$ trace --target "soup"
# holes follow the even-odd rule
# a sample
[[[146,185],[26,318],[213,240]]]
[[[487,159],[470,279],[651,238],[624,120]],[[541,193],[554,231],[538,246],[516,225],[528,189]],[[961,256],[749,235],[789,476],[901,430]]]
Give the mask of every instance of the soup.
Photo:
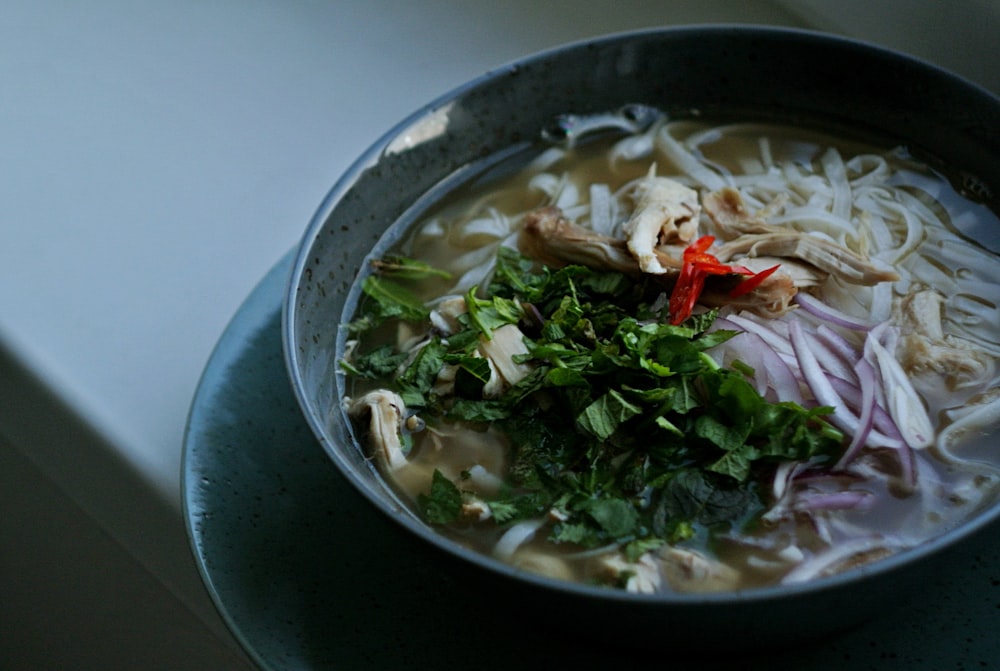
[[[1000,267],[986,237],[997,232],[997,217],[904,151],[783,125],[669,119],[653,110],[632,107],[624,114],[566,118],[527,158],[509,159],[416,216],[402,237],[359,280],[357,309],[344,320],[350,335],[339,361],[349,383],[343,406],[379,472],[425,521],[463,544],[527,571],[639,592],[732,590],[815,579],[903,551],[958,525],[995,498],[1000,476],[992,432],[1000,419],[998,386]]]

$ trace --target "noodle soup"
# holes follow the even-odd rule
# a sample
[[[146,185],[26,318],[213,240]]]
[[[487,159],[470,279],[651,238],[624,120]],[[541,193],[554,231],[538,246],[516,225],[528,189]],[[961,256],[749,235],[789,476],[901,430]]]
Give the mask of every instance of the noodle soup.
[[[345,316],[349,337],[338,362],[349,383],[343,408],[380,473],[428,524],[468,546],[534,573],[639,592],[709,592],[806,581],[895,554],[951,529],[994,500],[1000,476],[993,432],[1000,416],[997,258],[984,235],[997,230],[996,216],[899,148],[890,149],[799,128],[672,119],[647,108],[631,108],[624,114],[566,118],[528,158],[512,159],[419,215],[359,280],[357,311]]]

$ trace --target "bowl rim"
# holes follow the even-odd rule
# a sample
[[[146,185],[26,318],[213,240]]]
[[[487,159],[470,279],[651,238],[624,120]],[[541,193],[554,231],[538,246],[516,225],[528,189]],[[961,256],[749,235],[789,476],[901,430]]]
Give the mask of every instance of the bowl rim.
[[[836,590],[849,585],[862,584],[902,568],[914,566],[997,523],[1000,518],[1000,499],[985,507],[960,524],[913,547],[906,548],[886,558],[830,576],[817,577],[802,582],[707,593],[666,591],[647,594],[568,581],[520,570],[503,561],[468,548],[433,530],[414,516],[397,514],[376,491],[352,475],[353,468],[339,453],[303,391],[304,384],[297,347],[295,314],[300,284],[310,262],[313,244],[336,208],[366,170],[377,162],[401,132],[434,114],[448,103],[499,78],[565,51],[609,45],[638,39],[700,33],[724,34],[733,32],[765,39],[791,38],[862,50],[880,58],[906,64],[948,78],[1000,109],[1000,97],[969,79],[919,57],[865,40],[833,34],[822,30],[754,24],[712,23],[654,27],[614,32],[558,44],[499,65],[435,97],[395,123],[362,152],[339,177],[318,205],[296,248],[281,308],[281,331],[284,360],[297,403],[318,442],[353,488],[390,519],[438,549],[499,577],[530,584],[553,592],[631,605],[644,604],[690,606],[774,602]]]

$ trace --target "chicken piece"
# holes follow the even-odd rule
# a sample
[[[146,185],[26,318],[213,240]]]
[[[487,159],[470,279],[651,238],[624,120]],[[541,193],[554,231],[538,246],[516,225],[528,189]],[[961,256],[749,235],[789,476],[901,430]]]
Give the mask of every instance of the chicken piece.
[[[928,289],[908,294],[894,305],[893,321],[900,326],[901,335],[897,345],[897,354],[904,369],[911,375],[918,376],[937,375],[943,379],[948,389],[952,390],[979,384],[993,378],[995,371],[994,358],[965,339],[944,333],[942,318],[943,314],[944,296],[936,291]]]
[[[727,187],[717,191],[706,193],[701,201],[705,212],[714,225],[716,234],[724,240],[731,240],[745,234],[759,234],[779,232],[784,229],[768,223],[761,216],[751,214],[747,209],[740,193],[735,188]]]
[[[729,292],[739,280],[729,276],[710,277],[699,299],[700,304],[710,307],[720,307],[729,306],[742,310],[748,310],[767,317],[779,317],[791,309],[792,302],[798,290],[792,276],[783,272],[783,267],[768,277],[750,292],[736,297],[731,296]]]
[[[800,269],[789,271],[797,275],[796,286],[811,286],[822,281],[822,273],[835,275],[852,284],[870,285],[900,279],[894,271],[878,267],[860,255],[847,248],[822,238],[768,223],[762,216],[748,211],[740,193],[735,188],[727,187],[707,194],[703,198],[704,211],[712,222],[716,233],[726,241],[717,251],[716,256],[725,262],[739,258],[739,262],[749,266],[749,259],[765,255],[798,259],[815,267],[819,272],[811,278]]]
[[[429,318],[433,326],[444,335],[450,335],[456,332],[461,328],[458,320],[459,316],[467,312],[467,308],[464,296],[455,295],[442,299],[430,313]]]
[[[747,234],[716,247],[715,255],[724,263],[744,256],[751,257],[763,255],[795,258],[810,264],[851,284],[872,285],[882,282],[899,280],[898,274],[891,270],[878,267],[867,259],[851,250],[824,238],[795,231],[784,231],[772,233]]]
[[[646,273],[661,274],[668,272],[668,268],[664,266],[655,250],[659,245],[688,242],[695,236],[701,209],[697,192],[671,179],[651,174],[638,183],[636,190],[636,207],[623,228],[627,236],[627,248],[637,261],[641,270]]]
[[[574,576],[573,569],[567,561],[551,554],[541,552],[530,548],[520,548],[511,561],[512,565],[518,569],[553,578],[564,580],[572,580]]]
[[[405,404],[399,395],[389,390],[380,389],[369,392],[357,399],[345,399],[348,415],[355,419],[362,420],[369,415],[368,433],[375,458],[380,467],[393,471],[403,468],[409,464],[402,445],[402,434],[405,411]]]
[[[513,357],[528,354],[527,348],[524,342],[524,335],[516,325],[508,324],[493,331],[490,340],[482,339],[476,351],[490,362],[491,376],[483,391],[485,398],[498,398],[506,389],[520,381],[530,373],[532,369],[528,364],[515,362]]]
[[[620,584],[624,578],[626,591],[634,593],[654,593],[660,590],[662,582],[658,561],[649,553],[645,553],[635,562],[629,562],[619,553],[601,558],[601,570],[605,579],[609,582]]]
[[[629,253],[624,240],[595,233],[566,219],[559,208],[550,206],[535,210],[526,215],[518,240],[519,249],[526,256],[551,267],[560,267],[573,264],[594,268],[611,270],[638,276],[640,271],[636,261]]]
[[[993,387],[971,397],[961,408],[953,408],[946,412],[947,424],[937,438],[937,451],[949,461],[956,462],[967,461],[957,451],[965,441],[981,437],[1000,422],[1000,387]],[[985,489],[981,483],[975,486],[980,493]]]
[[[826,280],[829,274],[812,265],[788,258],[780,258],[772,256],[756,256],[739,258],[738,263],[756,273],[770,268],[776,265],[780,265],[779,272],[787,275],[793,285],[797,288],[806,288],[820,285]]]
[[[460,511],[460,517],[465,520],[472,522],[482,522],[492,518],[492,513],[490,507],[485,501],[476,497],[472,497],[462,503]]]
[[[491,340],[482,339],[475,354],[487,359],[491,372],[490,379],[484,387],[483,393],[485,398],[497,398],[508,388],[522,379],[532,370],[530,366],[512,361],[515,356],[529,353],[523,341],[524,335],[516,325],[505,325],[493,331]],[[459,330],[458,316],[468,311],[464,297],[458,296],[442,301],[431,314],[431,321],[446,336]],[[455,379],[459,366],[450,364],[442,367],[437,378],[433,390],[437,395],[446,396],[454,392]]]
[[[701,554],[690,550],[671,547],[667,547],[656,553],[661,564],[661,570],[664,576],[673,589],[684,592],[716,592],[734,589],[739,581],[739,575],[736,570],[717,561],[709,559]]]

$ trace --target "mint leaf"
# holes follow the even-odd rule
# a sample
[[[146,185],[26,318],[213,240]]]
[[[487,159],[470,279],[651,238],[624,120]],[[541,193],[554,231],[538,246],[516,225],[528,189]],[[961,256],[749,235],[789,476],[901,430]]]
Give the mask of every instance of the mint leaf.
[[[465,398],[474,399],[481,399],[484,386],[488,383],[491,377],[491,369],[487,358],[470,356],[460,359],[455,379],[455,395]]]
[[[508,324],[517,324],[521,316],[520,308],[514,301],[498,297],[490,299],[483,299],[475,297],[479,287],[473,287],[467,293],[465,299],[468,312],[460,318],[476,329],[487,339],[491,339],[493,330]]]
[[[600,440],[606,440],[616,431],[621,424],[642,411],[640,407],[630,403],[617,391],[611,389],[585,408],[583,412],[577,418],[577,423],[581,428]]]
[[[391,280],[373,275],[369,275],[362,284],[362,291],[375,302],[371,312],[381,319],[396,317],[407,321],[418,322],[422,321],[428,317],[429,311],[415,294],[401,285]]]
[[[397,352],[392,345],[384,345],[364,354],[355,354],[349,359],[342,360],[341,365],[347,372],[358,377],[366,379],[375,379],[393,374],[406,359],[408,355],[403,352]]]
[[[453,275],[446,271],[436,268],[425,262],[401,256],[389,256],[371,261],[376,272],[383,276],[412,280],[419,280],[431,278],[450,279]]]
[[[431,524],[449,524],[457,520],[460,516],[463,502],[461,493],[455,484],[450,480],[439,470],[435,469],[432,480],[430,493],[418,495],[418,504],[425,519]]]
[[[636,534],[639,526],[639,515],[635,507],[628,501],[617,498],[593,500],[586,510],[588,514],[610,538],[618,540]]]

